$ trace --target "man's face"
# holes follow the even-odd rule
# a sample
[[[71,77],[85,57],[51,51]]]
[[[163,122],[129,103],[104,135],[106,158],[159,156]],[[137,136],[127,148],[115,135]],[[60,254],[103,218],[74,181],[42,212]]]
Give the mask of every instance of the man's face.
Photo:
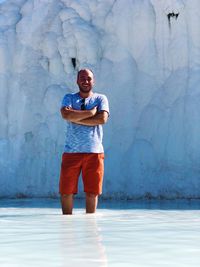
[[[87,70],[82,70],[84,71],[80,71],[78,76],[77,79],[77,83],[81,92],[86,93],[90,92],[91,91],[94,84],[94,80],[93,73],[91,71]]]

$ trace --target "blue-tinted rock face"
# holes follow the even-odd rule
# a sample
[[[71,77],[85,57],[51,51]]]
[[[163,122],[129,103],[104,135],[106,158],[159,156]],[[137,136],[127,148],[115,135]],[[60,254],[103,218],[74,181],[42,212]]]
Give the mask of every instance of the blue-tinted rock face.
[[[0,196],[24,195],[29,196],[57,196],[60,163],[64,142],[65,122],[61,119],[59,110],[62,97],[67,92],[74,92],[78,90],[76,83],[76,74],[78,69],[85,67],[93,69],[96,79],[95,91],[106,94],[110,102],[111,115],[108,123],[104,128],[104,144],[106,157],[104,187],[104,195],[118,197],[165,197],[169,198],[180,197],[200,197],[200,174],[199,170],[200,154],[200,47],[200,2],[187,0],[161,1],[154,0],[138,1],[108,0],[96,1],[82,0],[76,1],[60,0],[6,0],[0,4],[0,146]]]

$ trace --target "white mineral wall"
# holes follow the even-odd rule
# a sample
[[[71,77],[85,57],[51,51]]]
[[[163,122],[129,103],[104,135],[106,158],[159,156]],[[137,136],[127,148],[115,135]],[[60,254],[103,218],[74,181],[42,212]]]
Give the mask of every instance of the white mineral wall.
[[[77,91],[76,80],[77,70],[84,67],[92,68],[96,77],[96,85],[94,90],[107,95],[110,102],[110,118],[108,124],[104,126],[105,172],[103,193],[107,197],[160,197],[169,198],[184,197],[193,198],[200,197],[200,22],[200,0],[100,0],[4,0],[0,5],[0,197],[29,196],[58,196],[59,169],[64,143],[65,122],[60,117],[60,102],[65,93]],[[76,62],[75,70],[72,63],[72,57]]]

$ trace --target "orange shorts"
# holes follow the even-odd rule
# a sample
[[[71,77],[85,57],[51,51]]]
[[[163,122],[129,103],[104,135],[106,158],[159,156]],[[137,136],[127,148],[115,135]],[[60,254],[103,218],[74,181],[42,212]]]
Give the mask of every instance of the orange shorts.
[[[99,195],[102,193],[102,188],[104,169],[104,153],[63,153],[62,158],[59,189],[60,194],[77,194],[78,190],[78,182],[81,171],[82,175],[84,190],[84,192]]]

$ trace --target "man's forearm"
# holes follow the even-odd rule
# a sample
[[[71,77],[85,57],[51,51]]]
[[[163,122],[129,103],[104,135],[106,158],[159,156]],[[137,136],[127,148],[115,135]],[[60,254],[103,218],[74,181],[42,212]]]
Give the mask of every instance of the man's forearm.
[[[76,123],[77,122],[82,120],[87,119],[94,116],[96,112],[96,108],[95,108],[91,110],[76,110],[69,108],[65,107],[61,109],[61,114],[63,118],[64,119],[68,120],[68,121]]]
[[[92,117],[88,118],[75,122],[75,123],[86,126],[95,126],[99,125],[104,124],[107,122],[108,116],[107,112],[103,113],[99,113],[95,115]]]

